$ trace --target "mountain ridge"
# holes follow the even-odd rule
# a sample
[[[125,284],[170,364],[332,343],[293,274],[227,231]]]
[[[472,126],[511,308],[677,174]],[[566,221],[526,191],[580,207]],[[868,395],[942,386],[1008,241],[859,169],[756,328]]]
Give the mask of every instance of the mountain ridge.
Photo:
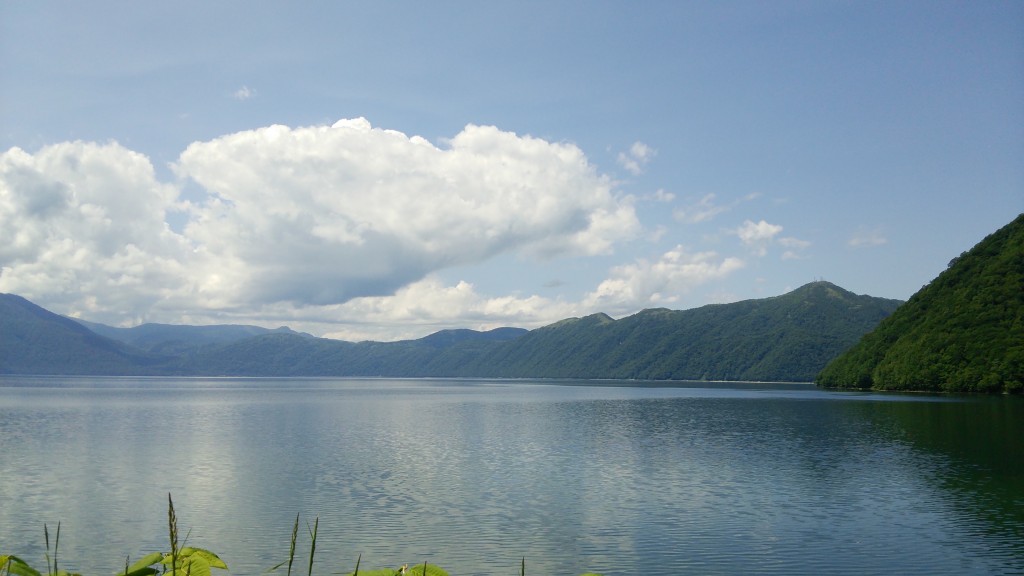
[[[688,310],[648,309],[617,320],[603,313],[566,319],[529,331],[519,328],[501,328],[485,332],[463,329],[443,330],[419,339],[394,342],[347,342],[313,337],[283,328],[275,330],[227,325],[204,327],[153,325],[131,329],[97,326],[98,330],[121,340],[87,330],[84,325],[37,307],[44,325],[35,326],[36,331],[54,330],[61,342],[74,325],[92,335],[91,345],[107,352],[107,371],[111,374],[238,376],[379,376],[406,377],[588,378],[811,381],[826,363],[895,310],[901,301],[854,294],[829,282],[813,282],[782,295],[727,304],[714,304]],[[13,350],[26,342],[10,336],[16,332],[6,324],[11,315],[0,313],[0,353],[0,373],[34,373],[32,363],[4,360],[27,352]],[[102,360],[53,363],[45,373],[103,373]],[[147,339],[146,333],[163,331],[165,341]],[[67,354],[87,357],[82,344]],[[173,340],[186,333],[200,340]],[[38,354],[28,354],[45,364]]]
[[[146,351],[161,354],[178,355],[211,344],[221,344],[263,334],[275,332],[295,333],[302,336],[314,337],[308,334],[295,332],[286,326],[270,329],[252,325],[226,324],[197,326],[154,323],[145,323],[129,328],[115,327],[76,318],[68,318],[100,335]]]
[[[11,373],[103,375],[107,374],[130,375],[144,374],[163,359],[117,341],[97,334],[75,321],[53,313],[19,296],[11,294],[0,294],[0,372]]]

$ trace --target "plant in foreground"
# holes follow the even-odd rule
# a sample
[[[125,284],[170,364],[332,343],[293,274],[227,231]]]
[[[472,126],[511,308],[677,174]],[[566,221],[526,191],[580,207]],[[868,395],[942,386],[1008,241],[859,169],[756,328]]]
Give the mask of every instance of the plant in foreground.
[[[165,576],[210,576],[213,568],[228,570],[227,566],[215,553],[201,548],[186,546],[188,533],[183,540],[179,538],[177,519],[170,493],[168,495],[168,525],[170,552],[152,552],[131,564],[129,558],[125,558],[125,569],[112,576],[152,576],[158,574]],[[58,569],[58,554],[60,535],[60,524],[58,524],[51,563],[48,527],[44,524],[44,536],[46,544],[46,571],[45,575],[17,556],[0,554],[0,576],[83,576]],[[426,562],[411,566],[407,564],[395,569],[384,568],[371,570],[360,570],[361,554],[357,559],[355,570],[348,576],[450,576],[444,569]],[[287,576],[291,576],[294,562],[300,515],[296,515],[291,536],[288,559],[269,569],[267,573],[273,572],[287,565]],[[307,521],[307,528],[311,541],[308,563],[307,576],[312,576],[319,520],[318,516],[311,527]],[[526,561],[524,556],[521,564],[520,576],[526,576]],[[587,573],[580,576],[601,576],[593,573]]]

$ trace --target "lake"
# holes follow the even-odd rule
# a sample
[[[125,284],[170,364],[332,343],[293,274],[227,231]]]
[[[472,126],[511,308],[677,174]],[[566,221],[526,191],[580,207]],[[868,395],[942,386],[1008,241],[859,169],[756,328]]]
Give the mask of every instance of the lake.
[[[14,553],[45,570],[43,523],[49,524],[51,542],[61,521],[59,567],[103,576],[123,569],[125,558],[167,549],[167,494],[172,493],[182,535],[189,531],[188,544],[217,551],[236,575],[255,575],[286,559],[294,516],[301,514],[298,567],[305,575],[309,540],[305,523],[320,517],[314,574],[349,573],[361,553],[363,569],[430,561],[457,575],[516,574],[525,555],[528,575],[576,575],[588,571],[612,574],[1024,574],[1024,399],[1017,397],[954,397],[822,391],[810,385],[665,382],[337,379],[40,378],[0,376],[0,553]]]

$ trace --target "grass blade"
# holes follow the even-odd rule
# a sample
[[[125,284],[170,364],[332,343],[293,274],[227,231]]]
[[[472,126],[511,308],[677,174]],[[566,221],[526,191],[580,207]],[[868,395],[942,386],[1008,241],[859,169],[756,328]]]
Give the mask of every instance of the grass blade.
[[[54,572],[54,576],[56,576],[58,572],[58,555],[60,535],[61,524],[60,520],[58,523],[57,532],[55,540],[54,551],[54,561],[53,566]]]
[[[44,537],[46,549],[47,575],[48,576],[52,574],[50,554],[50,546],[48,530],[48,526],[44,523]]]
[[[307,529],[310,530],[311,542],[311,547],[310,551],[308,571],[307,576],[311,576],[314,559],[318,527],[318,515],[315,519],[315,523],[312,529],[310,529],[307,522]]]

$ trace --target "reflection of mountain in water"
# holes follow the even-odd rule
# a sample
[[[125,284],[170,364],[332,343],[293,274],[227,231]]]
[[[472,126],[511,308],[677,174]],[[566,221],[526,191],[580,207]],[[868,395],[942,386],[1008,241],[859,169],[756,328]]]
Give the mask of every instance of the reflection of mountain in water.
[[[987,538],[996,538],[1005,544],[1008,559],[1015,559],[1017,565],[1024,568],[1024,401],[1016,397],[974,397],[950,399],[927,398],[927,401],[880,402],[869,405],[878,428],[887,429],[916,450],[937,459],[932,481],[950,493],[950,500],[962,516],[976,521],[976,528],[984,532]]]
[[[614,496],[619,503],[645,502],[643,519],[617,515],[617,521],[642,526],[646,539],[666,544],[700,538],[716,550],[729,550],[734,571],[744,550],[761,549],[761,574],[768,560],[783,562],[796,555],[787,547],[801,545],[799,569],[789,566],[793,573],[856,573],[985,574],[1024,569],[1024,516],[1020,445],[1024,407],[1018,398],[949,398],[858,393],[790,392],[731,396],[717,391],[710,397],[664,401],[599,401],[570,405],[577,414],[551,413],[544,422],[575,422],[572,436],[622,455],[628,469],[640,472],[638,482],[619,487]],[[679,571],[706,572],[709,558],[684,559]],[[620,469],[601,468],[600,474],[615,478],[626,473]]]

